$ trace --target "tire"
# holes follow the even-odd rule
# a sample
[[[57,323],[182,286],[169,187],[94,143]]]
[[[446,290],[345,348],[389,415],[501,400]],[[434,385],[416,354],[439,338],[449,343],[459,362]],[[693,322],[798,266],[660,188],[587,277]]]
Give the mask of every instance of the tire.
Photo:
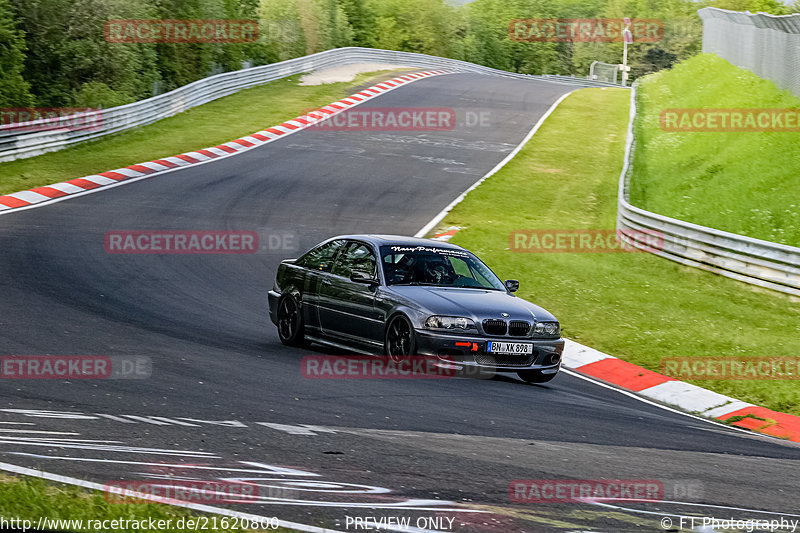
[[[544,374],[538,370],[523,370],[517,372],[518,376],[527,383],[534,384],[539,384],[548,382],[555,378],[558,372],[550,374]]]
[[[399,360],[414,354],[416,349],[416,341],[413,327],[410,321],[403,315],[396,315],[389,323],[386,329],[384,347],[384,354],[395,360]]]
[[[277,308],[277,325],[279,337],[283,344],[289,346],[302,346],[304,343],[304,326],[301,308],[294,297],[290,295],[285,295],[280,298]]]

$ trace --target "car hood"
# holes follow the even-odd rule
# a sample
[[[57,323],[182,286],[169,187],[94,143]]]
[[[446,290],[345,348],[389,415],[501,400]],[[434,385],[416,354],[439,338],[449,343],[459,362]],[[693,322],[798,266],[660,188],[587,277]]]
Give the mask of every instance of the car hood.
[[[391,286],[391,290],[413,303],[422,310],[433,314],[470,317],[477,320],[483,320],[489,318],[506,318],[510,320],[545,321],[556,320],[554,316],[542,308],[523,299],[512,295],[504,291],[458,288],[419,286]],[[502,317],[501,313],[507,313],[510,317]]]

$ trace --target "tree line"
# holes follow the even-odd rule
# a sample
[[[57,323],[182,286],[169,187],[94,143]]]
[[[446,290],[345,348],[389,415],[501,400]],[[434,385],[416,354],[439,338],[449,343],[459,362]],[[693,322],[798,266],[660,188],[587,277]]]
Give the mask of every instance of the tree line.
[[[0,108],[29,107],[113,107],[159,94],[216,73],[267,64],[338,47],[359,46],[424,53],[463,60],[505,70],[534,74],[587,75],[592,61],[620,63],[622,54],[622,42],[529,42],[512,39],[508,24],[515,19],[544,19],[619,18],[660,19],[664,35],[655,42],[636,42],[628,47],[632,78],[662,69],[701,51],[702,26],[696,10],[706,6],[784,14],[794,11],[777,0],[475,0],[467,3],[442,0],[0,0]],[[226,19],[258,21],[258,38],[252,42],[154,43],[109,42],[103,32],[106,21],[121,19],[146,20]]]

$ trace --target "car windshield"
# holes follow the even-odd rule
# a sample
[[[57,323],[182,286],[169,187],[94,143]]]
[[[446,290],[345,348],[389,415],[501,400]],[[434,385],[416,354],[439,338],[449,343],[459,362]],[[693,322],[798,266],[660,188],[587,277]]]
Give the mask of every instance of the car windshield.
[[[464,250],[430,246],[381,246],[381,260],[387,285],[424,285],[444,287],[489,289],[494,290],[506,290],[504,285],[496,275],[474,255]]]

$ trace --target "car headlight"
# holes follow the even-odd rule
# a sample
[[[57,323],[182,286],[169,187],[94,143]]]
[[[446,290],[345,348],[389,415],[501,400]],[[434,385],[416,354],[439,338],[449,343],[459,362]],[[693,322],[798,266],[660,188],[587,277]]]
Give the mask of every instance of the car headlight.
[[[560,326],[558,322],[537,322],[534,327],[534,335],[539,336],[560,336]]]
[[[477,329],[473,320],[465,317],[457,317],[432,315],[425,322],[425,327],[432,329],[459,330],[464,330]]]

